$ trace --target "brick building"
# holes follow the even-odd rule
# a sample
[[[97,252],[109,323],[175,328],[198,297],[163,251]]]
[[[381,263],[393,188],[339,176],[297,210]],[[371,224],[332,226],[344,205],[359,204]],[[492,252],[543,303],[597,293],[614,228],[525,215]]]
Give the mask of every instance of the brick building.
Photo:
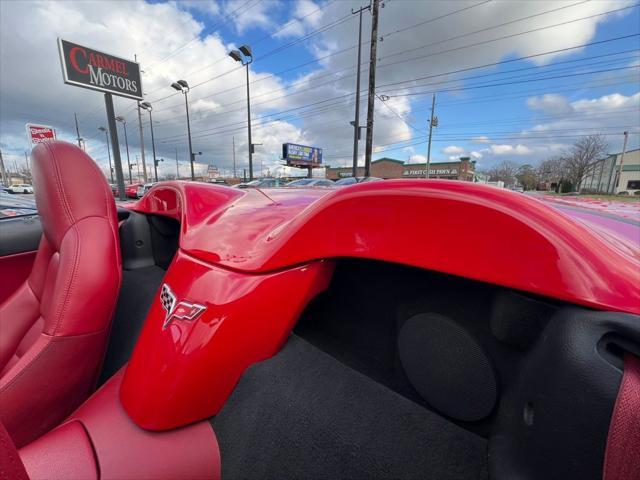
[[[371,176],[386,179],[413,178],[426,178],[426,163],[406,163],[402,161],[389,158],[382,158],[371,162]],[[475,173],[475,161],[471,161],[469,157],[461,157],[458,161],[430,163],[430,178],[450,179],[468,181],[473,181]],[[335,167],[337,168],[326,167],[326,178],[334,180],[352,176],[352,167]],[[357,176],[364,176],[364,167],[358,167]]]

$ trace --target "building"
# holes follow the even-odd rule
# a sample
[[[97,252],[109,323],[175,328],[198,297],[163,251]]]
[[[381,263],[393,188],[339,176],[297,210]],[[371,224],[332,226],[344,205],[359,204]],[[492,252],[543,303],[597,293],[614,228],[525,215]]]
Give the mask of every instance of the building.
[[[586,193],[594,193],[617,194],[625,191],[631,194],[640,190],[640,149],[625,152],[623,163],[621,153],[612,154],[607,157],[594,162],[588,172],[584,177],[580,185],[580,191]]]
[[[413,178],[426,178],[426,163],[406,163],[402,161],[385,157],[371,162],[371,176],[386,179]],[[430,178],[448,179],[468,181],[474,181],[475,173],[475,161],[471,161],[469,157],[461,157],[458,161],[430,163]],[[326,166],[326,178],[336,180],[352,176],[352,167],[332,167]],[[358,167],[357,172],[357,176],[364,176],[364,167]]]

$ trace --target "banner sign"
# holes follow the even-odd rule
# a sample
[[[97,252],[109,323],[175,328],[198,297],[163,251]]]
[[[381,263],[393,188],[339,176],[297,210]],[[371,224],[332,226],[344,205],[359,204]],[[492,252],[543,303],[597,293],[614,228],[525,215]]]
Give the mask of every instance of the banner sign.
[[[54,128],[49,126],[40,125],[28,123],[26,127],[29,144],[31,146],[33,146],[43,142],[55,140],[56,136]]]
[[[314,166],[322,164],[322,149],[320,148],[288,143],[282,145],[283,151],[283,159],[286,160],[288,165],[295,166]]]
[[[58,43],[64,81],[65,83],[139,100],[143,100],[140,67],[138,63],[117,57],[58,38]]]

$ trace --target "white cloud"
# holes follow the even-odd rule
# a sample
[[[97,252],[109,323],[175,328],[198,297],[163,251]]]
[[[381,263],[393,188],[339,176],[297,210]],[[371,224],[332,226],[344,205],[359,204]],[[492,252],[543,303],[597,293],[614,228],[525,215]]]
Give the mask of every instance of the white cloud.
[[[511,145],[505,144],[495,144],[490,146],[490,150],[493,154],[498,155],[506,154],[507,153],[511,153],[514,149],[515,148]]]
[[[479,159],[483,157],[483,155],[481,152],[475,151],[471,151],[470,154],[471,157],[475,159]]]
[[[474,143],[481,144],[486,144],[490,143],[490,140],[488,136],[476,136],[478,137],[474,137],[470,140]]]
[[[464,152],[466,150],[462,147],[453,145],[451,145],[442,149],[442,152],[446,154],[460,154]]]
[[[527,105],[534,110],[540,110],[548,114],[555,115],[572,113],[574,110],[572,106],[564,96],[558,94],[552,93],[539,96],[529,97],[527,100]]]

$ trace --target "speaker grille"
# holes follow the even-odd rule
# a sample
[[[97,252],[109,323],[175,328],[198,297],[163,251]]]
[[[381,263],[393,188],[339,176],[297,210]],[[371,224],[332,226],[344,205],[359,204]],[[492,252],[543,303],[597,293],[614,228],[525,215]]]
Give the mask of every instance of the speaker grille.
[[[436,313],[421,313],[408,319],[402,327],[398,337],[399,356],[403,367],[412,385],[425,400],[429,404],[441,412],[458,420],[469,421],[481,420],[490,414],[495,405],[497,397],[497,382],[491,363],[479,344],[467,331],[451,319]]]

